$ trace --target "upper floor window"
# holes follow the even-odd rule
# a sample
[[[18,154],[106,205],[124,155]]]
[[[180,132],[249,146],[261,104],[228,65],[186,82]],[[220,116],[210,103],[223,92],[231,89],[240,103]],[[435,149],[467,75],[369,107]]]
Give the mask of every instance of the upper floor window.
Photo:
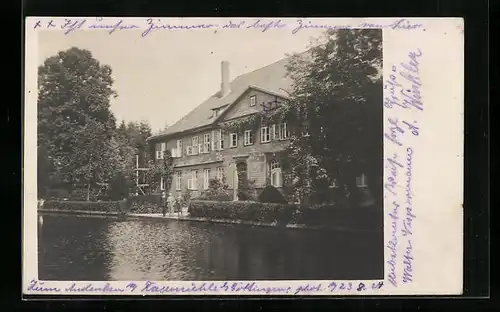
[[[182,173],[181,171],[177,171],[176,174],[176,190],[179,191],[182,189]]]
[[[366,179],[366,175],[365,174],[361,174],[361,176],[357,177],[356,178],[356,183],[357,187],[367,187]]]
[[[266,143],[271,141],[270,128],[266,126],[262,126],[264,127],[261,127],[261,143]]]
[[[176,144],[175,157],[182,157],[183,142],[182,139],[178,139],[180,140],[177,140]]]
[[[227,106],[225,106],[223,107],[214,109],[214,116],[217,117],[224,111]]]
[[[233,132],[234,133],[230,133],[230,147],[236,147],[238,144],[238,137],[237,133]]]
[[[156,153],[156,159],[163,159],[164,153],[166,150],[166,143],[162,142],[164,143],[160,143],[156,144],[156,149],[155,147]]]
[[[197,155],[199,151],[199,145],[198,140],[199,140],[198,136],[193,136],[191,140],[191,145],[189,146],[187,146],[187,155]]]
[[[255,106],[257,101],[256,96],[257,95],[252,95],[250,98],[250,106]]]
[[[244,133],[244,145],[252,145],[253,143],[253,134],[252,130],[246,130]]]
[[[210,151],[210,133],[206,133],[208,134],[204,134],[203,152],[204,153],[209,153]]]
[[[282,123],[278,125],[278,136],[279,140],[284,140],[288,138],[290,136],[287,128],[287,124],[286,123]]]
[[[270,167],[271,169],[271,184],[275,187],[282,187],[282,173],[280,164],[277,160],[273,160],[271,163]]]
[[[223,150],[224,148],[224,137],[221,129],[220,129],[218,130],[217,131],[217,136],[218,146],[218,150]]]

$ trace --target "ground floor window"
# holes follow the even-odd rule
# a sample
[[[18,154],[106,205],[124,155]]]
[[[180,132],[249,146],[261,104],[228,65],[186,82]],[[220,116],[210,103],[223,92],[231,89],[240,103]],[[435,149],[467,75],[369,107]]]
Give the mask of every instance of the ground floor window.
[[[210,172],[212,171],[209,169],[204,169],[204,174],[203,187],[205,190],[209,188]]]
[[[163,177],[161,177],[160,180],[160,189],[161,191],[165,190],[165,182]]]
[[[217,167],[216,172],[216,176],[218,180],[222,181],[224,176],[224,168],[222,167]]]
[[[367,187],[366,179],[366,175],[364,174],[360,174],[362,175],[356,178],[356,183],[357,187]]]
[[[278,161],[277,160],[273,160],[271,163],[270,167],[271,169],[271,184],[275,187],[282,187],[282,174],[281,167]]]

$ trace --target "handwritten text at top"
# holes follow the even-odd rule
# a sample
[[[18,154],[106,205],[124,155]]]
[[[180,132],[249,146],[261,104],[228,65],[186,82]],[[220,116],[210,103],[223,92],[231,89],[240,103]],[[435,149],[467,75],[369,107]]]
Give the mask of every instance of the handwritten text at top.
[[[419,23],[414,23],[407,19],[400,19],[395,21],[375,23],[362,22],[354,25],[335,25],[320,21],[301,19],[294,20],[270,19],[236,20],[229,20],[220,24],[207,22],[207,23],[178,24],[168,23],[166,20],[149,18],[142,21],[134,21],[129,22],[123,19],[111,19],[107,20],[103,18],[87,19],[67,19],[37,20],[32,29],[56,29],[60,30],[67,35],[79,30],[87,29],[94,30],[98,29],[103,30],[110,34],[120,31],[130,30],[134,29],[139,31],[142,37],[146,37],[153,33],[161,31],[181,31],[204,30],[212,30],[216,32],[220,30],[257,30],[261,32],[270,31],[274,29],[289,29],[293,35],[306,29],[349,29],[360,28],[375,29],[416,30],[425,30],[424,26]]]

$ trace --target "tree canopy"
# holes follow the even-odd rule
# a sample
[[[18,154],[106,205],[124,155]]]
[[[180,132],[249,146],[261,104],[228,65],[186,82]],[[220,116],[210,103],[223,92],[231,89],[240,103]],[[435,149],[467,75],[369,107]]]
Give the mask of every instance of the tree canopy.
[[[43,65],[38,68],[38,140],[39,190],[42,194],[46,187],[60,187],[70,190],[75,187],[93,187],[103,183],[109,183],[119,178],[126,181],[121,185],[128,185],[134,174],[136,155],[139,155],[141,167],[147,164],[148,152],[146,140],[151,134],[151,128],[146,121],[125,123],[123,120],[117,128],[115,117],[110,108],[110,99],[118,96],[113,87],[112,70],[108,65],[104,65],[94,58],[89,50],[71,48],[46,59]]]
[[[368,176],[375,195],[379,195],[382,176],[383,145],[381,140],[383,111],[382,94],[382,78],[380,72],[382,65],[382,34],[381,30],[361,29],[343,29],[326,32],[326,43],[312,48],[308,52],[292,56],[288,71],[294,82],[287,104],[275,113],[286,119],[293,132],[291,143],[287,149],[288,180],[301,198],[307,194],[315,201],[323,201],[329,188],[335,182],[341,188],[353,193],[357,176],[363,173]]]

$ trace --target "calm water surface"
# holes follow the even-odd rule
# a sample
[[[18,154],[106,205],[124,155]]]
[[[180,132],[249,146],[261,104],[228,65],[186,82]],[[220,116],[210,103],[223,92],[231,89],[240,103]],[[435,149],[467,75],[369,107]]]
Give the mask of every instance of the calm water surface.
[[[185,221],[127,220],[123,221],[94,217],[43,215],[43,224],[38,231],[39,279],[44,280],[255,280],[292,279],[372,279],[383,278],[383,234],[350,234],[343,232],[299,230],[253,227],[237,225],[224,225]]]

